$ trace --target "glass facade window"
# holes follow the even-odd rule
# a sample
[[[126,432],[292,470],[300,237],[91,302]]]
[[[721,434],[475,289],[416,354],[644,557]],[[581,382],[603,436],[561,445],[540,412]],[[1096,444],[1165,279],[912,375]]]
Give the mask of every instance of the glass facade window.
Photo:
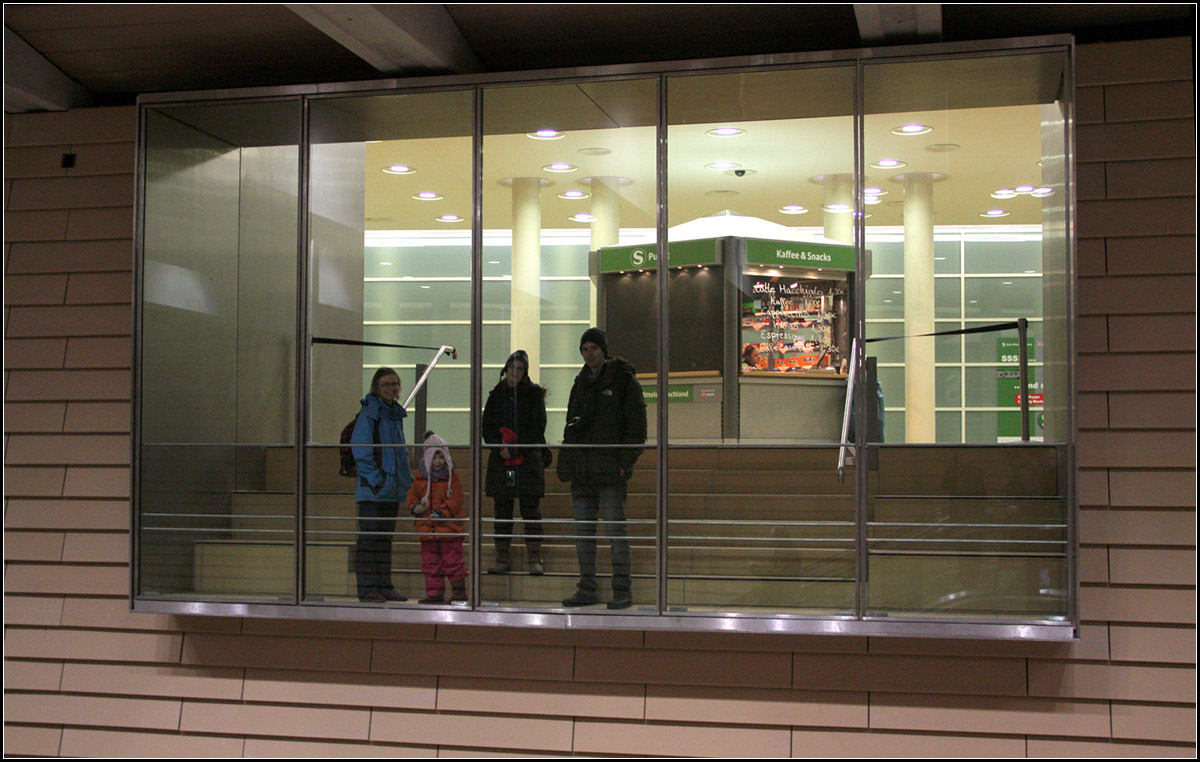
[[[646,66],[624,71],[291,94],[278,98],[144,98],[141,114],[135,449],[134,609],[489,624],[1070,638],[1076,621],[1073,452],[1070,47],[1048,46],[908,57],[845,56],[761,65]]]
[[[839,481],[837,466],[850,359],[855,261],[854,120],[855,68],[846,65],[778,71],[754,71],[677,77],[668,79],[668,238],[673,251],[715,240],[722,258],[714,264],[682,262],[672,268],[668,384],[688,391],[669,405],[666,538],[667,597],[672,611],[690,613],[843,615],[856,610],[855,502],[853,482]]]
[[[296,287],[301,115],[299,100],[149,108],[144,113],[143,221],[140,262],[139,403],[137,450],[138,503],[136,593],[144,597],[293,600],[295,587],[296,356],[300,349],[296,329]]]
[[[492,608],[560,608],[586,602],[631,602],[632,612],[656,611],[656,515],[654,442],[647,442],[643,385],[654,386],[655,320],[654,274],[643,274],[637,325],[607,318],[613,303],[602,277],[593,277],[593,253],[621,244],[654,247],[657,203],[656,170],[657,78],[485,87],[482,92],[482,215],[485,234],[498,242],[494,258],[485,247],[484,271],[496,284],[482,293],[483,341],[481,397],[483,402],[480,515],[481,553],[480,606]],[[577,380],[583,371],[582,336],[592,326],[604,326],[610,359],[596,385],[604,394],[591,394],[592,383]],[[609,427],[615,449],[596,447],[600,427]],[[515,363],[525,377],[513,386],[507,372]]]

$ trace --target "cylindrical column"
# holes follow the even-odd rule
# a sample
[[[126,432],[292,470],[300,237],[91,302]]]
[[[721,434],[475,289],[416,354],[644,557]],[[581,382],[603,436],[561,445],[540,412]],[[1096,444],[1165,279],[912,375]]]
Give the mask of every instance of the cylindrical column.
[[[935,332],[934,255],[934,229],[932,189],[936,176],[930,173],[912,173],[902,176],[905,192],[903,206],[904,237],[904,328],[905,342],[905,417],[906,443],[936,442],[935,387],[935,341],[932,337],[912,338]]]
[[[540,352],[541,299],[540,295],[541,225],[540,190],[542,182],[540,178],[514,178],[512,182],[513,201],[511,307],[510,352],[523,348],[529,356],[528,376],[539,379]]]
[[[612,246],[619,244],[620,220],[620,200],[619,191],[620,177],[593,177],[591,183],[591,213],[593,217],[590,227],[591,236],[590,247],[591,251],[595,251],[603,247]],[[597,285],[593,280],[589,289],[589,315],[591,325],[597,325],[597,308],[598,304]]]
[[[824,192],[823,208],[823,234],[827,239],[844,243],[853,244],[854,224],[854,176],[850,173],[822,175]]]

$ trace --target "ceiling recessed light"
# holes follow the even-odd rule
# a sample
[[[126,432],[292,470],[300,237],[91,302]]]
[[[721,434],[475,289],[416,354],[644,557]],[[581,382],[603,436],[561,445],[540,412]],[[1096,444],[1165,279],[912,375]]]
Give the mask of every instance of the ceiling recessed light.
[[[589,213],[582,213],[582,212],[570,216],[568,219],[575,222],[584,222],[589,223],[596,220],[596,216]]]
[[[981,217],[990,218],[995,218],[1008,216],[1010,213],[1002,209],[992,209],[980,214]]]
[[[892,128],[891,132],[896,135],[911,136],[926,134],[932,131],[932,127],[925,125],[915,124],[908,124]]]
[[[580,200],[589,198],[590,194],[580,190],[568,190],[558,195],[558,198],[566,200]]]
[[[705,168],[716,171],[726,171],[739,169],[741,165],[731,161],[719,161],[707,164],[706,163]]]
[[[879,187],[873,187],[867,187],[862,190],[865,195],[878,196],[887,195],[888,191]]]
[[[1009,199],[1014,198],[1018,195],[1016,191],[1012,189],[1004,188],[1006,189],[1000,189],[990,194],[992,198],[1001,199]]]
[[[445,214],[435,218],[437,222],[448,223],[462,222],[465,219],[455,214]]]
[[[582,148],[577,151],[580,154],[591,156],[602,156],[611,154],[613,150],[602,147],[588,147],[586,148]]]
[[[726,137],[737,137],[745,134],[745,130],[730,126],[724,126],[706,131],[706,134],[713,137],[725,138]]]
[[[1053,195],[1054,191],[1052,187],[1041,187],[1031,191],[1030,195],[1039,198],[1048,196]]]
[[[402,164],[394,164],[382,169],[382,171],[389,174],[404,175],[416,173],[418,171],[410,166]]]
[[[379,264],[382,266],[389,266],[393,265],[393,263],[389,261],[381,261]]]
[[[1028,194],[1032,193],[1035,189],[1035,187],[1031,185],[1022,185],[1014,187],[1015,192],[1019,194]]]
[[[422,191],[412,196],[413,199],[424,201],[432,201],[443,200],[443,196],[433,191]]]
[[[705,191],[705,195],[711,197],[732,197],[740,195],[739,191],[726,189],[716,189],[716,190]]]
[[[885,158],[871,164],[871,168],[882,169],[892,169],[906,166],[906,163],[897,159]]]
[[[951,143],[936,143],[926,146],[925,150],[932,152],[952,152],[960,149],[962,145]]]
[[[831,213],[846,213],[850,212],[852,208],[849,204],[835,203],[833,204],[828,204],[823,206],[824,211]]]
[[[780,213],[791,215],[797,215],[804,214],[808,212],[806,208],[800,205],[786,205],[778,209]]]
[[[534,132],[527,133],[527,137],[538,140],[557,140],[565,137],[565,133],[552,129],[540,129]]]
[[[578,167],[569,163],[561,162],[556,162],[543,167],[543,171],[562,173],[577,171]]]

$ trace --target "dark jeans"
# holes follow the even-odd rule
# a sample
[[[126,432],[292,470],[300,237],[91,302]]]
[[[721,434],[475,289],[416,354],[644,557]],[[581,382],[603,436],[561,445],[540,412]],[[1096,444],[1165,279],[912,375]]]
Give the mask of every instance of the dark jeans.
[[[527,547],[539,547],[544,531],[541,523],[540,496],[522,496],[518,498],[520,503],[520,514],[523,520],[523,531]],[[515,499],[497,496],[495,500],[495,518],[494,531],[496,535],[495,542],[498,547],[506,548],[511,544],[514,527],[513,520]]]
[[[358,536],[355,549],[355,568],[357,580],[357,592],[360,597],[372,591],[387,593],[394,590],[391,571],[392,555],[392,534],[395,530],[399,503],[358,502]]]
[[[631,551],[625,522],[624,507],[626,492],[624,484],[591,487],[572,484],[571,488],[577,537],[576,544],[580,576],[577,587],[580,592],[593,595],[597,593],[598,587],[596,578],[597,528],[597,517],[601,519],[611,545],[612,587],[614,595],[631,593]]]

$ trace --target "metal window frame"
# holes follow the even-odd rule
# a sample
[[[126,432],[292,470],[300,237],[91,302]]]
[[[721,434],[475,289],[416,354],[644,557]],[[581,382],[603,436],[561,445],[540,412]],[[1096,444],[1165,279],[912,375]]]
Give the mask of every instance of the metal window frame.
[[[1058,641],[1077,640],[1079,624],[1078,534],[1075,447],[1077,441],[1075,343],[1076,306],[1075,235],[1074,40],[1068,34],[1041,37],[758,56],[481,75],[461,75],[327,84],[142,95],[138,100],[135,195],[131,436],[131,554],[130,607],[133,612],[302,619],[318,621],[367,621],[488,626],[701,631]],[[861,198],[863,186],[864,67],[870,63],[984,56],[1004,56],[1057,51],[1065,54],[1065,157],[1068,332],[1069,440],[1063,465],[1067,519],[1068,615],[1063,621],[921,616],[872,619],[865,614],[867,468],[856,468],[856,554],[855,616],[782,613],[680,613],[667,610],[666,552],[669,457],[675,446],[661,440],[656,446],[656,605],[654,613],[604,613],[585,611],[460,608],[373,607],[306,603],[304,566],[310,353],[304,343],[308,321],[309,104],[330,98],[471,89],[473,94],[471,277],[471,493],[478,502],[482,486],[479,418],[482,406],[483,95],[488,87],[654,78],[658,89],[658,122],[656,132],[656,239],[666,241],[668,188],[667,81],[674,76],[748,72],[834,66],[854,66],[853,125],[856,198]],[[297,238],[297,285],[296,436],[295,598],[292,602],[242,601],[140,597],[141,366],[146,138],[146,111],[151,107],[297,99],[301,121]],[[658,399],[667,399],[669,344],[669,311],[658,309]],[[865,336],[864,273],[860,267],[855,276],[854,328],[858,336]],[[480,511],[471,511],[471,557],[481,558]],[[859,214],[853,229],[860,262],[865,245],[865,220]],[[481,573],[476,562],[470,573],[470,599],[478,602]],[[853,401],[858,420],[867,420],[867,399],[861,392]],[[668,405],[657,405],[658,432],[668,431]],[[866,463],[869,447],[863,438],[853,444],[858,463]],[[659,305],[668,304],[668,278],[658,278]]]

